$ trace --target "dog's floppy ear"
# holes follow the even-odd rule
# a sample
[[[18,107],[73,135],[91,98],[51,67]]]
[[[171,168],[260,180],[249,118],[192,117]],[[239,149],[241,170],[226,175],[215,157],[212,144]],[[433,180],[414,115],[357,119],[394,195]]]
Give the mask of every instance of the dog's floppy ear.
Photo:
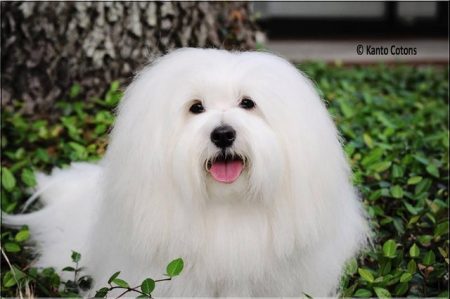
[[[341,262],[354,255],[366,239],[368,228],[363,210],[356,191],[351,182],[352,173],[345,155],[337,129],[322,100],[319,96],[311,81],[299,72],[299,84],[303,84],[304,88],[297,96],[297,101],[303,101],[299,116],[287,118],[295,122],[290,126],[294,129],[289,131],[288,159],[296,159],[298,163],[291,171],[290,183],[295,205],[297,225],[311,228],[303,231],[304,235],[299,237],[308,243],[328,235],[332,240],[336,237],[334,259]],[[307,95],[307,100],[301,98]]]
[[[191,49],[181,49],[173,52],[156,60],[141,71],[126,90],[117,110],[117,117],[111,133],[108,148],[103,162],[106,168],[104,179],[112,198],[117,198],[135,200],[139,197],[149,197],[156,198],[155,192],[162,189],[162,185],[172,185],[165,190],[174,191],[173,182],[169,182],[171,167],[170,153],[173,149],[172,144],[176,128],[179,127],[180,117],[176,110],[180,104],[178,93],[178,77],[173,75],[180,73],[179,68],[190,54]],[[165,197],[170,198],[169,192],[166,192]],[[128,186],[126,190],[119,186]]]
[[[338,227],[344,218],[352,219],[362,228],[364,221],[359,208],[357,194],[351,184],[351,171],[341,145],[337,130],[322,100],[319,96],[312,82],[292,65],[278,57],[268,54],[259,54],[267,57],[266,65],[272,65],[270,74],[271,84],[260,85],[259,92],[264,101],[257,102],[265,119],[278,137],[283,149],[287,167],[285,178],[285,187],[280,190],[285,193],[279,196],[283,198],[288,198],[293,208],[291,212],[295,214],[294,219],[299,222],[295,225],[303,227],[300,239],[306,244],[332,231],[324,225],[331,225]],[[338,209],[345,212],[335,213]]]

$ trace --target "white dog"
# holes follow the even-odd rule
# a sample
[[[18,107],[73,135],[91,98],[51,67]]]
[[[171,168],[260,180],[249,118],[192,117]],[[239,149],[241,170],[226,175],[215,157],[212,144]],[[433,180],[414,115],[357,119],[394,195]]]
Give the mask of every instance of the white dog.
[[[75,163],[69,169],[55,170],[50,176],[38,175],[38,188],[45,207],[37,212],[6,218],[8,224],[28,224],[40,254],[36,266],[53,266],[59,269],[70,264],[70,250],[80,251],[86,273],[93,276],[96,288],[103,286],[113,273],[120,270],[123,278],[136,286],[146,277],[161,278],[169,261],[181,257],[185,260],[185,268],[180,276],[169,282],[158,283],[153,296],[301,296],[305,293],[312,296],[336,296],[345,261],[357,254],[365,242],[368,228],[358,197],[350,181],[351,172],[341,147],[336,129],[312,83],[292,65],[279,57],[266,53],[248,52],[238,53],[209,49],[179,49],[159,59],[140,73],[126,91],[121,103],[106,155],[99,164]]]

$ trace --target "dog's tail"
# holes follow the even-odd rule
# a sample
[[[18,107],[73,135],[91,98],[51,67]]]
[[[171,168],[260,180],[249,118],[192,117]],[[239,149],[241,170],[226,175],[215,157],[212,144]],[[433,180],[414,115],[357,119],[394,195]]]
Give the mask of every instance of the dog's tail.
[[[81,175],[85,175],[93,172],[98,166],[86,163],[74,163],[68,168],[64,169],[54,168],[51,174],[47,175],[43,173],[36,173],[36,179],[37,183],[36,191],[29,197],[21,208],[20,212],[23,213],[34,203],[39,199],[44,206],[45,207],[41,210],[27,214],[17,214],[13,215],[2,212],[1,214],[2,218],[1,224],[14,227],[17,226],[33,224],[34,219],[38,218],[47,207],[56,204],[63,204],[71,195],[67,193],[77,194],[70,191],[73,189],[82,186],[77,186],[80,182]]]
[[[42,209],[30,213],[13,215],[2,213],[2,224],[11,227],[20,227],[26,224],[30,229],[31,240],[37,245],[36,250],[40,255],[36,266],[53,267],[60,269],[70,263],[70,256],[72,249],[81,253],[85,249],[88,232],[95,218],[94,214],[101,197],[100,180],[103,168],[99,165],[88,163],[73,163],[70,167],[63,169],[54,169],[50,175],[37,174],[37,190],[25,203],[23,211],[39,198],[43,205]]]
[[[27,214],[18,214],[14,215],[5,213],[2,210],[1,215],[1,224],[10,227],[20,227],[24,225],[30,225],[35,222],[34,220],[41,217],[37,216],[42,213],[39,211],[33,213]]]

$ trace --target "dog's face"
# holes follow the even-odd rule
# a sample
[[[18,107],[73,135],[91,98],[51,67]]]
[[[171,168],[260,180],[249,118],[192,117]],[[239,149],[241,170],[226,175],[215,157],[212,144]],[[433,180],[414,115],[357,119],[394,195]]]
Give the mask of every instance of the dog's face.
[[[185,81],[180,78],[176,98],[180,99],[173,106],[176,117],[172,133],[171,154],[172,173],[180,185],[188,184],[204,188],[210,200],[250,200],[272,192],[271,187],[278,185],[277,180],[282,174],[285,162],[279,138],[264,116],[264,96],[251,86],[254,74],[242,70],[241,60],[225,63],[216,63],[202,67],[194,67]]]
[[[140,190],[154,184],[154,190],[163,184],[169,189],[177,190],[185,198],[208,200],[271,201],[280,189],[288,190],[292,179],[306,184],[309,176],[314,176],[317,171],[309,165],[323,162],[321,153],[326,152],[339,155],[339,144],[326,145],[337,141],[333,125],[311,83],[290,64],[282,59],[268,53],[233,53],[217,50],[182,49],[165,56],[141,72],[127,91],[119,109],[119,113],[108,154],[115,157],[116,171],[135,173],[136,180],[142,180]]]

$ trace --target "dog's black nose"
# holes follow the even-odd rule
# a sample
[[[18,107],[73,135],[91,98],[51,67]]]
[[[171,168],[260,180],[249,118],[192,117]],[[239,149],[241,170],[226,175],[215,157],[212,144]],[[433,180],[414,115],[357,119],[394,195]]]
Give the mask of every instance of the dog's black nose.
[[[236,132],[231,126],[227,125],[221,125],[223,126],[216,127],[212,132],[210,136],[211,140],[217,147],[222,148],[230,147],[233,143],[236,137]]]

